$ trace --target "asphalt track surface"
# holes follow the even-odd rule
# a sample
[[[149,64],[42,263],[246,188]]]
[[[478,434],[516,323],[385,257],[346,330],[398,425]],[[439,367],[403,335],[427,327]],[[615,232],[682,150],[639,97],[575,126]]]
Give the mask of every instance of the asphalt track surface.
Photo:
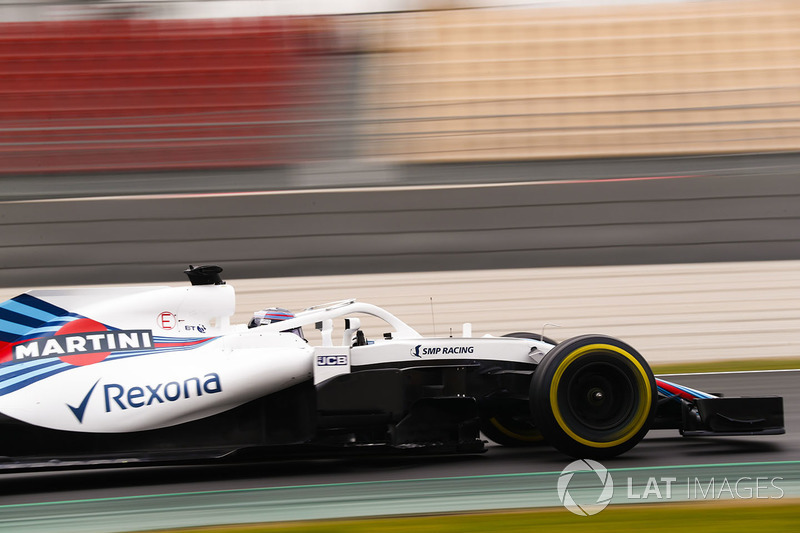
[[[56,502],[149,495],[349,483],[412,480],[542,472],[559,472],[572,460],[550,448],[516,449],[492,445],[486,453],[479,455],[418,458],[324,459],[305,461],[280,461],[238,465],[122,468],[54,472],[10,473],[0,475],[0,506],[41,502]],[[620,457],[602,462],[609,469],[643,469],[682,465],[724,465],[728,476],[742,475],[735,465],[743,463],[771,463],[800,460],[800,392],[796,387],[799,371],[668,376],[672,380],[689,386],[734,396],[783,395],[787,433],[781,436],[751,437],[683,438],[674,431],[653,431],[637,447]],[[783,469],[786,475],[800,476],[800,462]]]
[[[332,170],[305,181],[301,169],[284,179],[278,170],[241,173],[140,175],[98,176],[0,177],[0,239],[0,287],[184,281],[181,271],[189,264],[220,264],[229,280],[321,275],[607,265],[686,263],[800,259],[800,156],[791,153],[766,156],[583,161],[401,167],[391,169],[389,180],[373,174],[358,188]],[[292,184],[305,184],[316,188],[285,190]]]
[[[206,194],[260,191],[303,190],[384,186],[418,186],[497,183],[552,180],[561,181],[594,179],[632,178],[649,175],[693,175],[762,176],[796,173],[800,165],[800,153],[779,153],[679,156],[526,161],[504,162],[397,165],[378,164],[354,161],[328,161],[312,162],[302,165],[242,170],[141,172],[80,174],[0,176],[0,201],[124,196],[148,194]]]

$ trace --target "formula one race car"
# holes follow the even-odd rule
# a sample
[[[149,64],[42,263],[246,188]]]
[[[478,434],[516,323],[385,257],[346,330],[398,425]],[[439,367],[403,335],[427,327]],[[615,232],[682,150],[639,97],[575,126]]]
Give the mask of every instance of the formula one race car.
[[[522,333],[474,338],[467,323],[461,337],[426,338],[384,309],[351,299],[317,306],[296,314],[275,307],[257,312],[249,324],[231,325],[235,290],[220,280],[220,267],[205,266],[187,269],[192,286],[31,291],[0,304],[0,468],[183,461],[232,457],[274,457],[279,453],[320,455],[349,452],[475,453],[486,449],[480,433],[501,445],[522,446],[543,441],[572,456],[598,458],[615,456],[635,446],[651,428],[676,428],[684,435],[771,435],[784,433],[782,398],[721,398],[655,378],[642,356],[625,342],[603,335],[584,335],[558,343],[536,334]],[[364,314],[380,319],[388,329],[379,339],[367,339],[360,326]],[[321,345],[313,347],[303,336],[305,327],[320,329]],[[334,338],[334,320],[345,326]]]

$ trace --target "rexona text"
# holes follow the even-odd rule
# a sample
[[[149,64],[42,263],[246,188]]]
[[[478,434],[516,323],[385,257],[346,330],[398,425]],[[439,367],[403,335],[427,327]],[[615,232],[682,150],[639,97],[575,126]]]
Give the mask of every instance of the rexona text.
[[[214,394],[222,392],[222,387],[219,375],[215,373],[209,373],[202,378],[196,377],[189,378],[181,382],[175,381],[150,385],[126,387],[120,384],[111,383],[104,386],[105,411],[110,413],[113,409],[126,410],[130,408],[138,408],[186,399],[193,397],[199,397],[205,394]]]
[[[130,351],[153,347],[151,332],[147,330],[122,330],[118,331],[111,331],[67,334],[35,339],[14,346],[14,360],[26,360],[39,358],[58,357],[81,354]]]

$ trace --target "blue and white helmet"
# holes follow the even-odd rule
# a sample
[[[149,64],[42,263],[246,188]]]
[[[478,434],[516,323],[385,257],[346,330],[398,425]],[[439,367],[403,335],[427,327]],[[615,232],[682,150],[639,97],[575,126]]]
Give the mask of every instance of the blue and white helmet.
[[[256,311],[248,324],[248,328],[253,328],[295,318],[295,315],[290,311],[286,309],[277,307],[273,307]],[[283,331],[293,333],[303,338],[302,328],[299,327]]]

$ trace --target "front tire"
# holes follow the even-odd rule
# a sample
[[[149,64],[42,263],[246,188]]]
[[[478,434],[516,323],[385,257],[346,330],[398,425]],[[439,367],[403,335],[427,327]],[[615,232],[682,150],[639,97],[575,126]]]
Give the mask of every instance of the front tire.
[[[607,458],[621,454],[635,446],[647,433],[653,418],[657,401],[657,390],[653,374],[644,358],[626,343],[608,336],[589,335],[572,338],[558,345],[546,354],[534,373],[530,390],[531,408],[535,424],[540,430],[546,441],[561,451],[576,458]]]

